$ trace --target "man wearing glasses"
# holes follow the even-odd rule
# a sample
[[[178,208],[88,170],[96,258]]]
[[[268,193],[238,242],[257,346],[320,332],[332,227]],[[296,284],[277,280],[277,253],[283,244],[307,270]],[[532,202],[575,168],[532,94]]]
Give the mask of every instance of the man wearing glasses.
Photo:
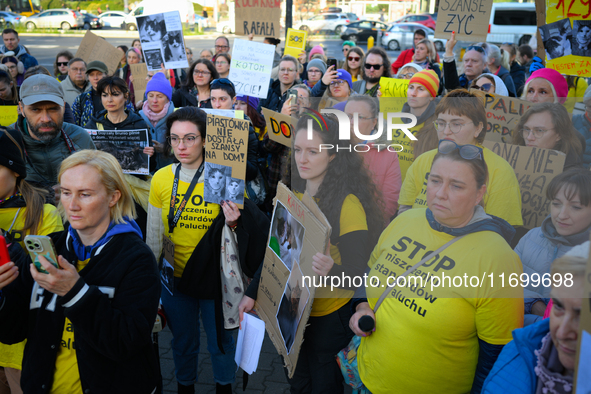
[[[363,80],[353,83],[353,90],[360,94],[364,94],[377,85],[378,85],[381,77],[391,77],[391,65],[387,53],[382,48],[376,47],[372,47],[367,53],[364,60],[363,75]]]
[[[488,72],[487,67],[487,57],[486,44],[478,45],[472,45],[467,48],[463,58],[464,66],[464,73],[458,77],[455,58],[453,51],[456,44],[455,33],[452,33],[451,37],[446,44],[446,50],[443,61],[445,88],[449,91],[459,88],[464,88],[468,89],[473,81],[483,73]]]
[[[212,59],[212,62],[216,63],[215,62],[216,59],[218,54],[223,53],[228,53],[230,49],[230,44],[228,38],[224,36],[219,36],[215,41],[215,54]]]

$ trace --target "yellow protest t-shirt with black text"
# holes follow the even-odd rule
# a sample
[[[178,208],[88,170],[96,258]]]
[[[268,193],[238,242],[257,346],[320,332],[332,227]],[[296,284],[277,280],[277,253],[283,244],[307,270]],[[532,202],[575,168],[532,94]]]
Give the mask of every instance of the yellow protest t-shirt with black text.
[[[65,317],[64,328],[62,338],[55,362],[54,380],[52,385],[51,394],[59,394],[63,393],[76,394],[82,393],[82,389],[77,359],[75,343],[74,328],[71,321]],[[79,261],[76,267],[79,273],[88,263],[90,259]]]
[[[22,207],[19,212],[19,208],[4,208],[0,209],[0,228],[7,230],[12,226],[10,234],[13,240],[19,243],[25,251],[24,240],[25,236],[30,234],[30,231],[23,231],[26,215],[26,207]],[[8,345],[0,343],[0,367],[6,367],[21,370],[24,348],[27,340],[13,345]],[[37,230],[37,235],[46,235],[63,230],[62,220],[56,208],[50,204],[45,204],[43,212],[43,221]]]
[[[325,316],[336,311],[349,302],[354,294],[352,290],[338,289],[330,290],[330,284],[329,287],[317,287],[310,316],[316,317]],[[368,227],[365,212],[361,203],[355,195],[349,194],[345,199],[342,206],[340,216],[340,236],[356,231],[367,231]],[[330,244],[330,254],[335,264],[341,265],[341,256],[337,245]],[[299,193],[295,193],[300,200],[304,194]]]
[[[218,215],[221,208],[219,204],[205,202],[203,197],[204,187],[203,182],[197,183],[173,232],[169,234],[168,217],[174,178],[173,165],[161,169],[153,176],[151,184],[149,203],[156,208],[161,209],[162,220],[165,228],[165,236],[169,236],[175,246],[174,255],[174,277],[181,277],[187,262],[196,246],[207,232],[213,221]],[[174,212],[176,212],[190,184],[179,180]]]
[[[523,225],[521,209],[522,204],[519,184],[514,171],[508,162],[487,148],[480,146],[483,150],[483,155],[488,169],[489,179],[487,183],[487,189],[484,199],[484,209],[487,214],[498,216],[514,226],[519,226]],[[400,192],[398,204],[412,206],[412,208],[422,208],[427,207],[426,189],[428,176],[430,172],[433,160],[438,151],[434,149],[419,156],[408,170]]]
[[[409,275],[426,279],[432,276],[442,277],[443,272],[448,277],[461,276],[485,278],[491,273],[496,277],[492,288],[487,281],[481,287],[472,280],[467,286],[448,286],[444,289],[431,288],[429,282],[400,281],[401,287],[395,287],[376,312],[376,331],[370,336],[362,339],[357,353],[360,376],[367,388],[374,394],[397,392],[402,393],[468,393],[472,385],[478,360],[479,347],[478,338],[493,345],[503,345],[512,340],[511,331],[523,325],[523,289],[509,287],[506,279],[504,289],[497,275],[504,273],[506,278],[513,273],[520,275],[522,271],[519,257],[499,234],[491,231],[482,231],[467,235]],[[396,277],[405,272],[427,255],[448,242],[454,236],[433,230],[426,219],[426,209],[412,209],[398,216],[381,235],[368,264],[372,268],[367,277],[377,276],[384,285],[388,276]],[[380,286],[367,288],[368,300],[372,308],[385,289]]]

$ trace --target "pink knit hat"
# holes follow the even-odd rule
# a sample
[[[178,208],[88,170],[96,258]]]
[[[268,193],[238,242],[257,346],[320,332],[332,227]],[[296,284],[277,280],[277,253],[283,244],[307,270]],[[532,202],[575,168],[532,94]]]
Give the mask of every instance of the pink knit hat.
[[[313,55],[316,54],[326,55],[325,54],[323,47],[320,45],[315,45],[310,51],[309,56],[309,60],[311,60]]]
[[[523,94],[523,98],[525,98],[528,88],[529,83],[536,78],[541,78],[547,80],[550,84],[552,88],[559,103],[563,104],[565,102],[568,95],[568,85],[564,76],[557,71],[553,69],[548,68],[544,68],[536,71],[527,79],[524,89]]]

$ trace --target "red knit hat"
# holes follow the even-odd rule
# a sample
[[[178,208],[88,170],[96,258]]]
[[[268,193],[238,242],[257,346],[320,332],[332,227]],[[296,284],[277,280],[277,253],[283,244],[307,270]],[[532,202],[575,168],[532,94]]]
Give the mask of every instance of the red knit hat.
[[[409,84],[416,83],[420,84],[428,90],[432,97],[436,97],[439,87],[440,82],[439,78],[436,73],[432,70],[424,70],[414,74],[414,76],[410,79]]]

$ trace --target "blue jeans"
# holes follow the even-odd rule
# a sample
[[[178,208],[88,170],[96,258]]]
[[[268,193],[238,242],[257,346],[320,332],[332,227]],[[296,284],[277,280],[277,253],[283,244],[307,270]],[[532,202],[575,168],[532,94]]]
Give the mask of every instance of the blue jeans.
[[[236,364],[234,360],[235,352],[234,338],[229,331],[222,329],[222,343],[225,354],[222,353],[218,347],[215,320],[214,300],[201,300],[180,293],[177,289],[179,278],[174,277],[174,295],[170,294],[163,286],[161,297],[168,323],[173,336],[171,343],[175,368],[176,381],[184,385],[193,385],[197,380],[197,371],[200,337],[199,316],[200,312],[207,338],[208,350],[211,356],[214,378],[216,382],[223,385],[233,383],[235,379]]]

